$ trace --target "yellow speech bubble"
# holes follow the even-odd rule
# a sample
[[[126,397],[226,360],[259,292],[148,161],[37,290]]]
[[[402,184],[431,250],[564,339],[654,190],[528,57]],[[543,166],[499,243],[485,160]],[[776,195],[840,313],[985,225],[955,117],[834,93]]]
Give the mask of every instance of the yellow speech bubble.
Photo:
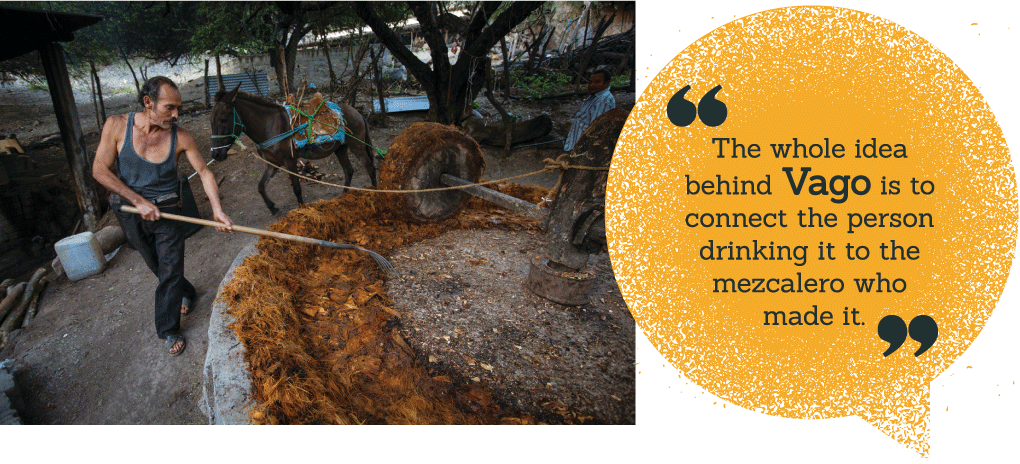
[[[620,287],[640,327],[667,360],[704,389],[748,409],[790,418],[824,418],[857,415],[923,456],[928,454],[929,383],[967,349],[991,314],[1008,277],[1017,230],[1017,193],[1009,153],[1000,128],[977,88],[953,62],[921,37],[891,22],[863,12],[831,7],[792,7],[761,12],[726,24],[689,46],[658,74],[638,101],[617,146],[607,192],[609,248]]]

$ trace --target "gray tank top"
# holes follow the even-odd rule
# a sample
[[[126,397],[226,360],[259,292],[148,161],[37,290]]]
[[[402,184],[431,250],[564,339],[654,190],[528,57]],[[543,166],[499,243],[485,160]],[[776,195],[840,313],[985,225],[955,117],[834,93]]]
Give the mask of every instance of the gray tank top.
[[[165,195],[178,192],[178,175],[175,158],[177,137],[176,123],[172,126],[171,135],[170,151],[166,159],[159,163],[153,163],[143,158],[134,150],[132,133],[135,113],[130,113],[128,118],[126,133],[123,145],[118,155],[118,165],[119,177],[127,186],[147,200],[151,202]]]

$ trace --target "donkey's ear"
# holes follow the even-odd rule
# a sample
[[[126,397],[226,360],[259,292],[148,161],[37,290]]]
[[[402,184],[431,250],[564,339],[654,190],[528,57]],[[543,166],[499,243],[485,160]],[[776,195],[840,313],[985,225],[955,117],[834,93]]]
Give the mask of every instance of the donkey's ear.
[[[240,82],[234,89],[226,93],[223,97],[222,101],[228,103],[233,104],[235,100],[241,85]]]

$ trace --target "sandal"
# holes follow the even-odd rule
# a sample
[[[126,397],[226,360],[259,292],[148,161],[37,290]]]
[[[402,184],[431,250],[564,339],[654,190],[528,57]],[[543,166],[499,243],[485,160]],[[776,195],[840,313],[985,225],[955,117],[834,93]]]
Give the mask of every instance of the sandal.
[[[166,338],[166,348],[168,353],[172,356],[178,356],[184,351],[186,347],[186,343],[184,338],[180,335],[171,335]],[[181,343],[180,349],[175,352],[173,350],[174,345],[179,342]]]
[[[182,300],[182,306],[181,313],[182,315],[186,315],[190,313],[191,303],[192,305],[192,299],[188,297],[183,297]]]

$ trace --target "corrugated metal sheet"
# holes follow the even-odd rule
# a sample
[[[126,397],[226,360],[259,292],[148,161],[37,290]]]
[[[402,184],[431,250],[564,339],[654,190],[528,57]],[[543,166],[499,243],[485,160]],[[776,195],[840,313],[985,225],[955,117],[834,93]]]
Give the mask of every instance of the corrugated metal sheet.
[[[385,100],[387,113],[395,113],[411,111],[424,111],[429,109],[430,105],[427,96],[410,96],[408,97],[400,97],[386,98]],[[379,99],[373,99],[373,107],[375,112],[380,112]]]
[[[266,72],[260,72],[222,75],[224,86],[227,90],[233,90],[240,82],[241,86],[239,90],[256,95],[265,96],[268,94],[268,81]],[[219,84],[216,76],[211,75],[206,78],[206,88],[211,102],[214,96],[219,89]]]

